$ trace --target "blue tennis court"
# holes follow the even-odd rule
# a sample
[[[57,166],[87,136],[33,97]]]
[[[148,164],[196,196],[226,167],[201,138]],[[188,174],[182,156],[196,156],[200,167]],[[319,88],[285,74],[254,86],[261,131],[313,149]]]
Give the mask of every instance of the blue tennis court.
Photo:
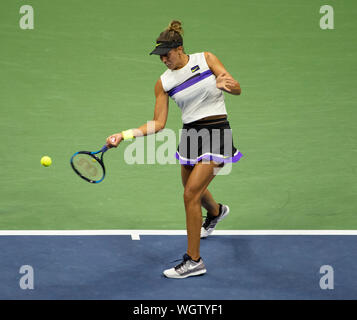
[[[0,239],[0,299],[109,299],[132,300],[228,300],[251,299],[357,299],[356,235],[215,235],[201,241],[201,253],[207,268],[207,273],[203,276],[189,278],[181,280],[164,278],[161,271],[174,265],[173,260],[180,259],[186,248],[186,237],[182,235],[140,235],[137,240],[129,235],[55,235],[2,235]],[[33,289],[20,289],[20,280],[25,274],[19,273],[20,267],[28,264],[33,270]],[[320,289],[320,279],[325,275],[320,272],[320,268],[327,265],[333,268],[333,289]]]

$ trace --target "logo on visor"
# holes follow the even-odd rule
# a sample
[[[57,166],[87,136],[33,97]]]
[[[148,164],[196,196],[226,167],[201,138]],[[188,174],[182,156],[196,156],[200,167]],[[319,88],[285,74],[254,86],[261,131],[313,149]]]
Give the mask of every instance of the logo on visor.
[[[196,71],[200,70],[200,67],[197,65],[191,68],[192,73],[196,72]]]

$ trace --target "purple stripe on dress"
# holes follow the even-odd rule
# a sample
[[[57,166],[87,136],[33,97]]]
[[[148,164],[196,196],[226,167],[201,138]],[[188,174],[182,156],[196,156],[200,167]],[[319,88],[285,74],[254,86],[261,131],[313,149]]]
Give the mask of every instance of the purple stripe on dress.
[[[195,160],[191,159],[186,160],[181,158],[178,152],[176,152],[176,159],[179,160],[180,164],[195,165],[195,164],[203,159],[211,160],[215,161],[219,163],[223,162],[226,163],[233,163],[238,162],[241,158],[243,156],[241,152],[239,151],[237,154],[232,157],[226,158],[218,157],[210,154],[204,155],[201,156],[196,159]]]
[[[208,70],[202,73],[198,76],[188,80],[181,84],[168,91],[168,93],[170,97],[179,92],[183,90],[212,75],[213,75],[212,71],[210,70]]]

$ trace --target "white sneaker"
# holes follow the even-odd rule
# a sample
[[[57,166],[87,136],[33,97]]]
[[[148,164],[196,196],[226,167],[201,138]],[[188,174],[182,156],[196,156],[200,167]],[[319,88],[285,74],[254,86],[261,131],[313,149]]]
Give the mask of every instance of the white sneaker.
[[[229,208],[227,205],[223,205],[219,204],[220,206],[220,212],[218,216],[212,216],[207,213],[207,216],[201,227],[201,238],[205,238],[209,236],[214,230],[218,222],[224,219],[229,213]]]
[[[195,276],[200,275],[206,273],[206,269],[202,259],[201,257],[198,262],[193,261],[189,255],[185,254],[183,257],[183,261],[179,264],[173,268],[168,269],[163,272],[164,275],[169,278],[175,278],[179,279],[186,278],[191,276]]]

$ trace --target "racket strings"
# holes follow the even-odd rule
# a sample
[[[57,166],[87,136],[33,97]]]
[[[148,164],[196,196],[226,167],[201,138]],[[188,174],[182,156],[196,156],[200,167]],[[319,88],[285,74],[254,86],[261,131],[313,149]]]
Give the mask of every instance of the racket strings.
[[[74,158],[73,160],[73,164],[75,168],[82,176],[94,181],[100,180],[103,176],[104,175],[104,171],[100,163],[93,157],[88,154],[77,154]]]

